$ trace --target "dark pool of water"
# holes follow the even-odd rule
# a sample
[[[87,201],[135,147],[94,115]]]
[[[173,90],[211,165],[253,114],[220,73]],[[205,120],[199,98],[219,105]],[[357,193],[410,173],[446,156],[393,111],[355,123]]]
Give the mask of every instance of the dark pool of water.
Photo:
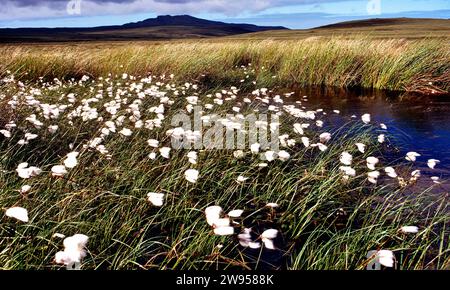
[[[364,90],[360,89],[350,90],[330,88],[295,88],[295,100],[302,100],[304,96],[308,96],[305,106],[312,109],[321,108],[329,112],[333,110],[340,110],[340,116],[346,116],[357,115],[359,119],[363,113],[371,113],[372,122],[383,123],[387,125],[389,133],[395,136],[395,144],[401,151],[399,156],[403,156],[409,151],[415,151],[421,154],[415,165],[426,175],[434,175],[449,179],[450,175],[450,95],[442,96],[423,96],[398,92],[374,90]],[[431,157],[441,161],[434,171],[428,168],[426,163]]]
[[[302,101],[302,105],[308,110],[315,110],[320,108],[327,112],[327,117],[319,119],[327,122],[324,127],[339,127],[345,124],[350,120],[352,115],[356,115],[359,121],[362,114],[371,113],[372,124],[377,125],[383,122],[388,128],[387,132],[380,128],[380,132],[385,133],[392,145],[400,151],[386,149],[386,159],[392,161],[397,160],[403,164],[412,164],[404,159],[407,152],[415,151],[421,154],[413,165],[413,169],[420,169],[423,176],[440,176],[442,184],[436,185],[429,192],[431,201],[435,195],[450,192],[450,95],[442,96],[425,96],[388,91],[355,89],[348,90],[344,89],[308,87],[309,88],[293,88],[273,90],[274,93],[296,92],[290,98],[284,100],[285,104],[293,103],[297,101]],[[261,254],[258,250],[248,250],[249,261],[255,261],[260,257],[259,269],[266,269],[283,268],[286,263],[283,256],[283,251],[265,251]],[[442,161],[433,169],[428,168],[427,161],[430,157]],[[429,178],[421,178],[417,186],[429,187],[433,184]],[[422,193],[414,186],[412,191],[407,194]],[[333,110],[340,110],[339,114],[334,113]],[[389,178],[385,178],[389,182],[394,182]],[[424,204],[425,208],[429,204]]]

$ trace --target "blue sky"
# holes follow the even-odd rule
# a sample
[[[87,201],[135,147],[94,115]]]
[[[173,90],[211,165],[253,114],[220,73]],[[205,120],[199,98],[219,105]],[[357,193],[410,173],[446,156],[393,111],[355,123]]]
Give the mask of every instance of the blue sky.
[[[281,25],[291,28],[309,28],[332,23],[356,19],[391,17],[440,18],[450,18],[450,0],[322,0],[318,1],[306,0],[3,0],[0,6],[0,27],[80,27],[122,24],[141,20],[164,14],[176,15],[181,14],[187,14],[202,18],[231,22],[251,23],[261,25]]]

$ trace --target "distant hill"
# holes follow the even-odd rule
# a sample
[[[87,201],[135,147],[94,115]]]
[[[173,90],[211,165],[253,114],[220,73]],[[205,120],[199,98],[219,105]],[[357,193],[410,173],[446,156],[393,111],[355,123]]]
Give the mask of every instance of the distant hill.
[[[376,29],[384,27],[393,26],[400,28],[403,26],[422,26],[426,25],[430,27],[430,28],[438,26],[445,28],[450,29],[450,20],[446,19],[440,19],[418,18],[376,18],[372,19],[368,19],[342,22],[323,26],[321,26],[314,29],[337,29],[360,28],[371,28]]]
[[[168,16],[160,16],[133,23],[128,23],[123,25],[95,27],[89,28],[18,28],[10,29],[8,28],[0,29],[0,42],[54,42],[77,41],[106,40],[159,40],[185,38],[197,38],[206,37],[225,36],[272,30],[287,30],[287,28],[279,26],[260,26],[249,24],[241,24],[227,23],[202,19],[187,15]]]
[[[336,36],[348,38],[361,37],[368,37],[376,39],[388,39],[392,38],[413,39],[431,38],[450,39],[450,19],[407,18],[377,18],[373,19],[369,19],[349,21],[332,24],[311,29],[293,30],[285,30],[265,32],[260,32],[239,36],[230,36],[226,38],[253,39],[301,39],[321,37],[329,37]]]

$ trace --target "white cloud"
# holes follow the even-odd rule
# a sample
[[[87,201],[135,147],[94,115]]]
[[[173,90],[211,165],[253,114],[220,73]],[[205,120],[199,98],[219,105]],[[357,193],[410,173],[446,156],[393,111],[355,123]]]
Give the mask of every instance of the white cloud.
[[[81,0],[81,16],[112,15],[138,13],[171,14],[184,14],[215,13],[222,14],[226,16],[237,16],[246,12],[261,12],[269,8],[292,5],[328,2],[338,2],[346,0],[323,0],[319,1],[303,0]],[[47,0],[42,1],[32,0],[6,0],[0,7],[0,20],[5,21],[31,19],[53,18],[69,16],[66,9],[67,5],[70,0],[56,0],[51,1]]]

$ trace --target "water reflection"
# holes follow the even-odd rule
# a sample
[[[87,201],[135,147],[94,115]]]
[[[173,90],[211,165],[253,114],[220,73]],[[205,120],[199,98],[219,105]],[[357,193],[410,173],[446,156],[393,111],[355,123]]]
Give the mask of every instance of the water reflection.
[[[354,115],[360,116],[365,113],[371,113],[373,122],[384,123],[388,126],[388,131],[396,136],[395,145],[400,146],[399,158],[409,151],[416,151],[422,155],[416,164],[426,175],[435,175],[443,177],[450,177],[450,96],[421,96],[397,92],[376,90],[367,90],[359,89],[349,90],[333,88],[324,88],[310,87],[308,88],[294,88],[296,100],[303,100],[303,96],[307,96],[307,108],[322,108],[327,111],[340,110],[340,114],[349,116]],[[433,171],[427,167],[426,163],[429,158],[439,159],[441,163]]]

